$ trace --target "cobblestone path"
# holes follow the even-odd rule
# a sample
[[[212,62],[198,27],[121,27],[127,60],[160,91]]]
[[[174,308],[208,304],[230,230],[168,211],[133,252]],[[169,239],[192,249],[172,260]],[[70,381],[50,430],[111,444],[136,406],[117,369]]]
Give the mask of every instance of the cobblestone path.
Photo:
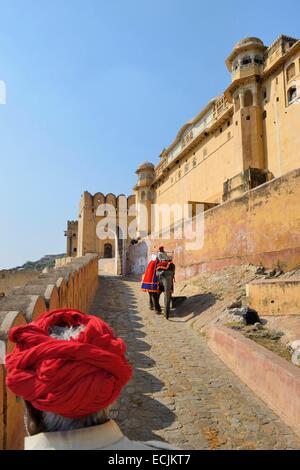
[[[167,321],[163,316],[157,315],[148,309],[148,295],[140,291],[140,283],[129,277],[100,277],[100,284],[91,310],[92,314],[98,314],[112,326],[116,334],[124,339],[128,347],[127,356],[134,368],[134,377],[124,390],[117,404],[112,411],[112,415],[129,438],[137,440],[162,440],[172,443],[182,449],[300,449],[300,439],[221,362],[207,347],[204,338],[198,335],[185,323],[171,320]]]

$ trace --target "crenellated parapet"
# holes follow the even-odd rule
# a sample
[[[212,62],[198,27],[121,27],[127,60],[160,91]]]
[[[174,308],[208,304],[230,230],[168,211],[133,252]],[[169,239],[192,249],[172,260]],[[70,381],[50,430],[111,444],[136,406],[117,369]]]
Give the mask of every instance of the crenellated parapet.
[[[127,208],[129,209],[130,206],[135,203],[135,196],[131,195],[127,197],[124,193],[117,195],[108,192],[105,196],[102,192],[98,192],[93,195],[86,190],[82,195],[80,201],[80,208],[79,215],[83,209],[96,209],[101,204],[109,204],[117,208],[119,204],[120,198],[126,198],[127,202]]]

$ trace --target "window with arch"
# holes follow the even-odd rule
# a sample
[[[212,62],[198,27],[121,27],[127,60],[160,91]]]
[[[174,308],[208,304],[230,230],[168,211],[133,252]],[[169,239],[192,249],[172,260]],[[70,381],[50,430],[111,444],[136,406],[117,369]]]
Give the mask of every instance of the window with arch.
[[[142,191],[141,194],[141,201],[144,201],[146,197],[146,195],[145,191]]]
[[[254,57],[254,63],[261,65],[263,64],[263,58],[261,56],[257,55]]]
[[[251,90],[246,90],[245,94],[244,95],[244,106],[246,107],[253,106],[253,94]]]
[[[296,101],[297,95],[297,90],[296,85],[293,85],[293,86],[289,88],[288,93],[288,102],[289,104],[293,102],[295,99]]]
[[[291,63],[293,64],[290,64],[286,71],[287,82],[288,81],[290,81],[296,74],[296,70],[295,63]]]
[[[244,66],[252,63],[252,58],[249,56],[244,56],[241,61],[241,65]]]
[[[147,196],[147,197],[150,201],[152,198],[152,192],[150,191],[148,191]]]
[[[112,244],[110,243],[105,243],[104,246],[104,258],[112,258]]]

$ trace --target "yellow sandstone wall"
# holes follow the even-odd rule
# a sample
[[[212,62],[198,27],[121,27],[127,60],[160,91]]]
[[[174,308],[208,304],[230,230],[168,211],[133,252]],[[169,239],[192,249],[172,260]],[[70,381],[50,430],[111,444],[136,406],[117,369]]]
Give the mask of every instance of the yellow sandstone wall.
[[[129,258],[131,262],[128,271],[134,273],[140,272],[137,267],[145,265],[145,257],[156,251],[159,245],[163,244],[168,251],[173,251],[177,272],[176,279],[185,279],[197,274],[202,271],[220,269],[225,266],[245,263],[262,264],[268,268],[273,268],[279,264],[285,271],[300,266],[300,214],[299,210],[300,192],[300,169],[297,169],[280,178],[275,179],[246,193],[240,197],[222,204],[205,212],[204,217],[204,242],[203,247],[194,251],[187,250],[187,241],[181,240],[157,240],[145,239],[138,244],[129,248]],[[130,254],[135,252],[137,256]]]
[[[178,164],[168,174],[165,181],[157,188],[154,202],[161,204],[164,203],[187,203],[189,200],[203,202],[215,202],[220,203],[222,199],[223,189],[223,183],[227,180],[243,170],[242,163],[238,154],[234,152],[234,144],[236,130],[231,118],[222,126],[204,140],[195,148]]]
[[[0,270],[0,294],[3,293],[6,295],[15,287],[20,286],[24,286],[28,282],[38,277],[40,273],[39,271],[27,270],[22,271],[18,271]]]
[[[262,280],[253,282],[247,285],[247,305],[252,308],[258,311],[260,315],[267,316],[300,315],[300,299],[299,295],[300,279],[294,278],[290,279]]]
[[[123,215],[127,223],[127,228],[135,218],[135,215],[129,215],[130,206],[135,208],[135,195],[127,197],[122,194],[118,196],[110,193],[105,196],[100,192],[93,195],[85,191],[80,200],[80,209],[78,223],[78,256],[82,256],[88,253],[93,253],[98,254],[101,260],[99,264],[99,272],[104,272],[107,274],[117,274],[123,271],[122,267],[125,262],[124,258],[125,254],[125,250],[130,241],[127,239],[124,240],[124,248],[122,243],[116,244],[116,238],[120,231],[120,226],[123,227],[119,222]],[[102,206],[106,204],[115,209],[115,224],[116,230],[110,230],[107,234],[107,238],[103,239],[99,238],[97,234],[97,226],[99,222],[111,216],[111,212],[101,215],[97,211],[100,205]],[[110,244],[112,248],[112,259],[115,259],[115,263],[110,263],[105,261],[105,244]],[[121,196],[123,200],[121,204]],[[105,267],[104,271],[101,269]]]
[[[300,166],[299,158],[300,138],[299,126],[300,112],[300,104],[288,104],[287,99],[287,92],[289,87],[300,79],[300,51],[290,58],[287,63],[282,65],[275,75],[270,77],[264,84],[267,96],[263,103],[263,108],[267,115],[264,121],[264,137],[267,166],[275,176],[280,176],[295,168]],[[291,63],[295,64],[296,75],[289,81],[286,72],[288,67]],[[300,93],[300,86],[298,83],[298,97]]]

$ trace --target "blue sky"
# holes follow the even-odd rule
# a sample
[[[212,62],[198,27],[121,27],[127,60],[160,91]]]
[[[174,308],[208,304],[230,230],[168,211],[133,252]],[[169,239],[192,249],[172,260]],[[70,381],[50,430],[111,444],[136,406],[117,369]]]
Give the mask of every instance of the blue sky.
[[[207,2],[186,0],[0,0],[0,79],[5,82],[7,90],[7,104],[0,107],[0,268],[8,268],[42,256],[65,251],[65,239],[63,235],[67,219],[77,218],[80,195],[85,190],[130,194],[135,183],[135,169],[140,162],[146,160],[157,162],[160,151],[172,141],[181,125],[200,111],[207,101],[222,92],[231,80],[223,62],[237,40],[250,35],[260,37],[269,45],[280,33],[300,37],[299,19],[300,1],[292,0],[285,4],[276,0],[243,2],[234,0]]]

